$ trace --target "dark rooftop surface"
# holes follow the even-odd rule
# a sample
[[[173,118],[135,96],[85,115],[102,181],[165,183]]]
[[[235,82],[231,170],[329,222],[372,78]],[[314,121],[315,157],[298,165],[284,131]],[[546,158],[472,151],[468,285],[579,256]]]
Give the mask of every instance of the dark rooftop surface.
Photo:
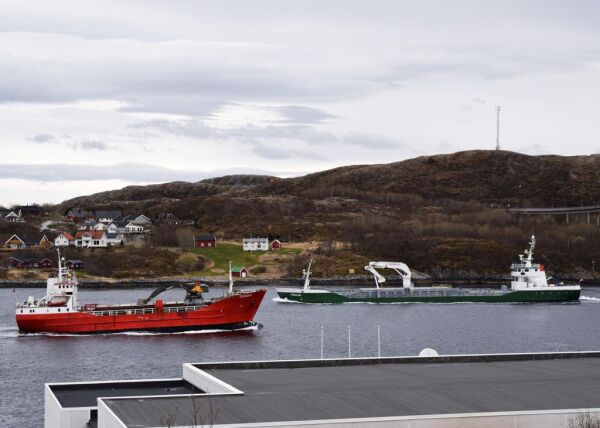
[[[189,383],[183,380],[159,380],[157,381],[121,382],[100,383],[94,384],[72,384],[52,385],[51,388],[60,403],[62,407],[93,407],[97,406],[97,397],[115,397],[134,396],[157,395],[174,395],[198,393],[198,389]]]
[[[364,418],[436,414],[538,410],[600,407],[600,358],[578,358],[549,360],[454,363],[386,364],[322,367],[249,369],[207,369],[210,374],[243,391],[245,395],[231,396],[197,397],[193,406],[204,413],[204,423],[226,424],[329,419]],[[175,412],[178,425],[189,421],[193,401],[188,397],[116,400],[105,400],[106,404],[116,413],[127,426],[145,427],[160,426],[164,419]],[[207,415],[212,407],[214,418]]]

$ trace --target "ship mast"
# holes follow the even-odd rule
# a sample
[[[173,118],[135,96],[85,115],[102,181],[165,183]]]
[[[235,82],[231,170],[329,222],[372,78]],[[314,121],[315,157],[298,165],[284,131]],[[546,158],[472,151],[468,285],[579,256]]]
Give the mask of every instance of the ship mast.
[[[58,258],[58,282],[60,283],[64,282],[61,280],[63,280],[62,273],[63,275],[62,268],[62,262],[60,250],[61,249],[57,248]]]
[[[313,262],[313,259],[311,258],[308,265],[307,270],[305,270],[303,271],[304,283],[304,291],[309,290],[310,286],[310,282],[311,266]]]
[[[233,292],[233,285],[232,268],[232,263],[233,262],[229,261],[229,294],[232,294]]]

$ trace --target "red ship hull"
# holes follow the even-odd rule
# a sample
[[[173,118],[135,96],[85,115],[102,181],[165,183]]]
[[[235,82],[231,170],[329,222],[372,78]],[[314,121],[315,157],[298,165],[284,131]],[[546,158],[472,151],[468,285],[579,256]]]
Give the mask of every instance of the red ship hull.
[[[254,325],[253,320],[266,292],[265,288],[252,291],[238,293],[210,301],[194,310],[177,311],[177,307],[157,307],[147,306],[146,312],[142,309],[134,310],[120,309],[116,306],[109,312],[109,306],[100,311],[80,311],[64,313],[49,313],[43,314],[25,313],[16,315],[16,321],[20,331],[27,333],[37,333],[41,332],[83,334],[124,332],[129,331],[162,331],[166,332],[213,329],[226,329],[233,330]]]

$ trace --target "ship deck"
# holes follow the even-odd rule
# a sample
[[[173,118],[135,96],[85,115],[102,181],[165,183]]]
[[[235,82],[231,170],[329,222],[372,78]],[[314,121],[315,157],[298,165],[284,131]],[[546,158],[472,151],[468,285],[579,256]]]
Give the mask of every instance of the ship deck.
[[[419,415],[463,414],[491,412],[540,411],[555,409],[600,408],[600,358],[583,358],[479,362],[397,363],[391,362],[379,363],[375,360],[337,365],[324,361],[321,366],[293,366],[260,364],[232,365],[194,365],[245,393],[241,395],[212,396],[210,400],[205,396],[197,396],[200,409],[212,408],[216,417],[209,422],[216,424],[252,424],[316,420],[341,420],[359,418],[380,418]],[[149,398],[143,400],[121,399],[104,399],[104,403],[126,426],[145,427],[161,426],[161,421],[175,409],[179,409],[178,423],[185,420],[183,409],[190,408],[190,399],[173,397]]]

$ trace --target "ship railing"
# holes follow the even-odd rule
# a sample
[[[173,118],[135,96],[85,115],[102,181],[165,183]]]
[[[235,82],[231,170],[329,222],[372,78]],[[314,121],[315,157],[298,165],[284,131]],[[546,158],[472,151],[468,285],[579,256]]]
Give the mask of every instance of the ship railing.
[[[141,309],[125,309],[113,310],[93,311],[89,311],[90,314],[97,316],[107,316],[124,315],[128,315],[139,314],[137,315],[146,314],[152,314],[157,310],[154,308],[143,308]]]
[[[379,297],[384,298],[390,298],[407,297],[411,296],[411,292],[399,291],[392,291],[378,290],[380,291],[356,292],[352,292],[348,294],[348,297],[355,298],[360,297],[375,298]],[[451,289],[436,289],[434,290],[419,290],[417,294],[421,297],[448,297],[460,295],[464,292]],[[504,290],[491,290],[487,288],[485,289],[473,289],[470,291],[470,295],[482,295],[486,296],[495,295],[502,295],[507,292]]]
[[[104,310],[96,311],[89,311],[90,314],[97,316],[104,316],[127,315],[136,315],[151,314],[156,312],[156,307],[147,307],[149,308],[127,309]],[[193,311],[198,309],[202,307],[202,305],[191,305],[187,306],[181,306],[165,307],[163,312],[168,313],[173,313]]]
[[[530,265],[528,265],[524,263],[513,263],[511,266],[511,270],[528,269],[532,269],[539,268],[540,265],[537,263],[533,263]]]
[[[191,305],[187,306],[181,306],[165,307],[164,310],[165,313],[174,313],[183,312],[194,311],[202,307],[202,305]]]

